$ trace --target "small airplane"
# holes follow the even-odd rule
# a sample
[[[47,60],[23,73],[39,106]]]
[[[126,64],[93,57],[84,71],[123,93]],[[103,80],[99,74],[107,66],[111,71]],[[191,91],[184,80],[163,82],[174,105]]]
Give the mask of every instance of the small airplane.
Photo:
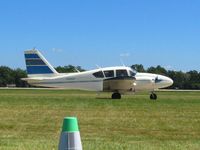
[[[39,51],[34,49],[35,50],[29,50],[24,52],[28,78],[24,78],[21,80],[27,81],[30,85],[38,87],[58,88],[71,89],[87,90],[91,91],[106,92],[112,92],[112,99],[121,99],[121,94],[132,93],[139,91],[150,91],[150,99],[155,100],[158,98],[154,91],[157,89],[169,87],[173,84],[173,80],[165,76],[156,74],[146,73],[141,73],[137,72],[130,67],[122,66],[100,68],[93,70],[81,72],[77,70],[77,72],[71,73],[58,73]]]

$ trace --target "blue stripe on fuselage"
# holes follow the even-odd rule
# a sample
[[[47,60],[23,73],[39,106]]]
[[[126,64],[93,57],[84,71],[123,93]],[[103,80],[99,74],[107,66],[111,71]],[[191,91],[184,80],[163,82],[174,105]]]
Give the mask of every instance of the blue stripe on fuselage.
[[[25,54],[25,58],[27,59],[34,58],[41,58],[37,55],[39,54]]]
[[[27,66],[27,73],[30,74],[49,74],[53,73],[51,69],[47,66]]]

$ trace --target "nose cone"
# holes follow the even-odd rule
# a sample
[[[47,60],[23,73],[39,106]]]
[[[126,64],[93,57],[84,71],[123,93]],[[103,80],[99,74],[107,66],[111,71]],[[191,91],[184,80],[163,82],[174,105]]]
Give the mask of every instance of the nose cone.
[[[165,76],[159,75],[158,77],[158,81],[160,81],[156,83],[157,88],[165,88],[170,86],[173,85],[173,80],[170,78]]]
[[[167,83],[168,81],[169,86],[173,85],[174,82],[173,81],[171,78],[168,78]]]

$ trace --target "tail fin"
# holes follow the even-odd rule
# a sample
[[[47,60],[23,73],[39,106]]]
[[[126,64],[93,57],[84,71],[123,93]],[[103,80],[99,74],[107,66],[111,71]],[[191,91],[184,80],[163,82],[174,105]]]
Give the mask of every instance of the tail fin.
[[[54,75],[59,73],[52,67],[52,66],[43,56],[38,50],[29,50],[24,52],[25,56],[26,66],[28,75],[31,76],[48,75]]]

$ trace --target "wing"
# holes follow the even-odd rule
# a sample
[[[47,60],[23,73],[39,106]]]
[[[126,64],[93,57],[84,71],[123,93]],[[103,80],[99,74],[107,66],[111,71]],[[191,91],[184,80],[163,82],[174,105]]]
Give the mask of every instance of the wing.
[[[135,77],[131,77],[128,76],[124,77],[118,77],[106,79],[103,82],[103,91],[108,92],[127,92],[134,91],[134,84],[136,80]]]

